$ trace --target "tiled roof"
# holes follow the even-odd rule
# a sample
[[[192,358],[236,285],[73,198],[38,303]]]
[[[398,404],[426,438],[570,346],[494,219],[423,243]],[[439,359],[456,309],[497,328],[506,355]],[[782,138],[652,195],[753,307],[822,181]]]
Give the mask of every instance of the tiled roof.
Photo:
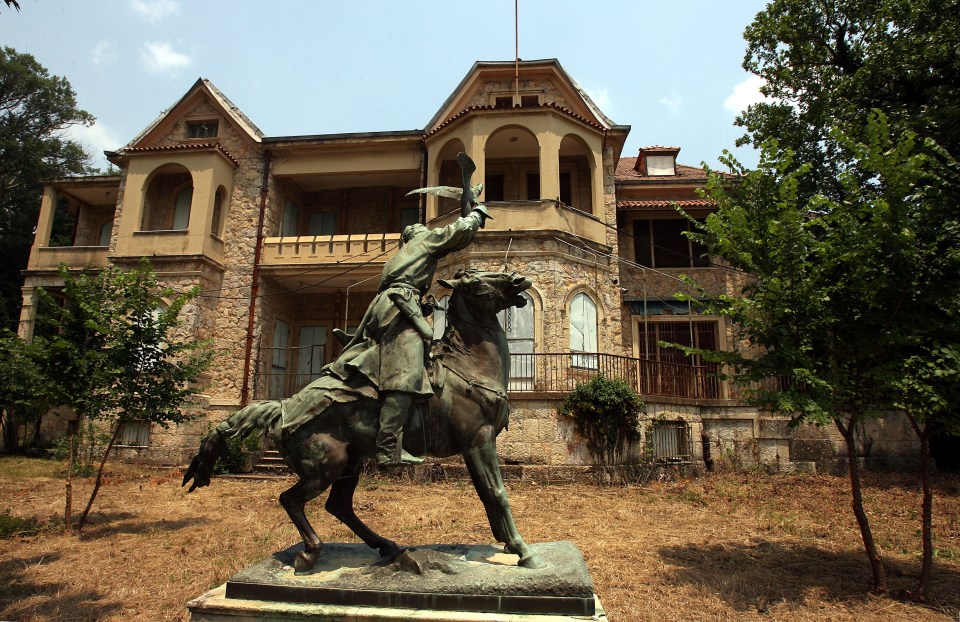
[[[122,150],[122,153],[164,152],[183,151],[197,151],[213,149],[219,152],[232,162],[235,166],[239,166],[239,162],[217,142],[214,143],[206,142],[204,143],[177,144],[145,147],[128,147]]]
[[[681,199],[677,200],[617,200],[617,209],[652,209],[671,208],[675,204],[685,209],[694,208],[709,208],[717,206],[714,202],[706,199]]]
[[[643,175],[635,169],[638,157],[622,157],[618,163],[615,175],[616,182],[627,181],[658,181],[665,182],[669,181],[684,182],[706,182],[707,176],[702,168],[693,167],[680,164],[676,164],[676,175],[671,176],[657,175]]]
[[[641,148],[641,151],[649,153],[660,152],[667,152],[669,153],[678,152],[682,149],[680,147],[672,146],[652,145],[654,146],[650,146]]]
[[[483,110],[499,110],[516,111],[517,109],[512,107],[508,108],[503,108],[491,105],[475,105],[462,110],[440,123],[434,128],[426,132],[425,136],[429,136],[435,133],[471,112]],[[591,120],[584,117],[567,108],[551,102],[542,104],[538,106],[525,106],[519,110],[529,110],[537,108],[551,108],[559,111],[585,124],[603,131],[605,128]]]

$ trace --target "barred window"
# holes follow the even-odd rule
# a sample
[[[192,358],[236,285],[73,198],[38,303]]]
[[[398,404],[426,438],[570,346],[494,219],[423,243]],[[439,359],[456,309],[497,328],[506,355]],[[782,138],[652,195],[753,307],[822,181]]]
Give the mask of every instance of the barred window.
[[[135,420],[121,423],[116,442],[117,446],[132,447],[148,447],[150,444],[150,435],[151,425],[149,421]]]
[[[664,462],[685,462],[691,460],[692,454],[691,432],[689,424],[682,420],[656,421],[651,424],[648,431],[653,460]]]

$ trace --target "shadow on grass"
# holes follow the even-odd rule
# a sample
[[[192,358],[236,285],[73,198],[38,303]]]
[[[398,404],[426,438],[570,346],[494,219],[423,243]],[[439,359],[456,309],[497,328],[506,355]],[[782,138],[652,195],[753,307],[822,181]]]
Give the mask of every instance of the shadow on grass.
[[[63,583],[35,581],[25,578],[30,568],[42,564],[57,562],[60,558],[59,552],[27,558],[16,558],[0,561],[0,619],[9,620],[17,620],[28,616],[35,619],[79,620],[99,620],[121,609],[121,604],[116,602],[103,602],[107,595],[91,590],[71,591],[71,586]]]
[[[866,556],[862,551],[831,552],[809,545],[798,545],[762,541],[749,544],[717,544],[702,546],[691,544],[661,548],[658,554],[674,569],[667,575],[674,584],[688,584],[717,595],[738,611],[765,611],[767,606],[780,602],[801,606],[812,591],[825,600],[861,602],[867,598],[872,576]],[[931,608],[948,607],[955,610],[960,604],[960,570],[936,563],[931,584]],[[886,559],[887,579],[891,594],[904,594],[916,590],[919,561],[913,566]]]
[[[163,519],[155,520],[145,520],[134,514],[126,513],[105,514],[95,513],[90,516],[88,523],[80,534],[80,538],[85,541],[97,540],[111,537],[118,534],[148,534],[154,532],[176,531],[184,528],[211,522],[212,518],[200,517],[191,517],[172,520]]]

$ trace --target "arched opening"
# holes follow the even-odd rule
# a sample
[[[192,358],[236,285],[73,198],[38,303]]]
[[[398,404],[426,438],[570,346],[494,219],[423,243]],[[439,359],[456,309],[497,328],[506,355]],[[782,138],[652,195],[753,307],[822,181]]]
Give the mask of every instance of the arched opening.
[[[215,194],[213,213],[211,225],[211,234],[219,238],[222,238],[222,231],[223,209],[226,192],[223,186],[219,186]]]
[[[597,327],[597,305],[586,293],[581,292],[575,295],[570,303],[569,310],[570,336],[570,350],[573,354],[571,363],[572,367],[595,369],[598,363],[596,354],[598,350]]]
[[[170,230],[186,230],[189,225],[193,194],[193,182],[191,174],[184,166],[176,164],[168,164],[156,170],[148,184],[144,200],[141,229],[145,231]]]
[[[462,174],[456,158],[457,153],[466,151],[464,144],[460,139],[451,139],[441,149],[436,159],[436,169],[438,173],[438,185],[460,187],[462,183]],[[437,215],[442,215],[458,209],[460,205],[458,201],[450,198],[439,197]]]
[[[541,200],[540,169],[540,147],[536,136],[526,128],[519,126],[505,126],[491,134],[485,145],[485,161],[484,202],[535,200]]]
[[[581,137],[574,134],[568,134],[561,140],[559,152],[559,169],[560,201],[565,204],[587,213],[593,213],[593,197],[592,182],[595,165],[592,152]]]

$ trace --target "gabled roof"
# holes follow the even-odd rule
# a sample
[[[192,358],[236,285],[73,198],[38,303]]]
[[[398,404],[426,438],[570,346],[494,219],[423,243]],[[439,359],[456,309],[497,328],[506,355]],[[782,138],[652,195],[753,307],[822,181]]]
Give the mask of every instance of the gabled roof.
[[[684,183],[689,182],[695,182],[706,183],[707,175],[702,168],[693,167],[677,163],[675,167],[675,175],[644,175],[636,170],[637,157],[623,157],[618,162],[615,174],[615,182],[640,182],[647,181]]]
[[[230,120],[253,141],[259,143],[263,137],[262,131],[208,79],[201,77],[192,85],[188,91],[171,106],[163,112],[150,124],[125,146],[120,151],[127,150],[135,147],[148,136],[168,118],[173,115],[199,92],[205,94],[223,113]]]
[[[512,73],[515,68],[519,69],[520,79],[523,80],[524,73],[530,73],[534,71],[550,72],[559,78],[560,86],[566,85],[582,106],[582,110],[568,110],[573,114],[582,118],[592,125],[596,125],[603,129],[610,129],[618,126],[601,111],[583,89],[569,76],[556,59],[543,59],[526,61],[477,61],[427,124],[424,131],[428,133],[436,129],[439,124],[444,123],[470,109],[480,108],[457,104],[482,74],[499,74]]]

